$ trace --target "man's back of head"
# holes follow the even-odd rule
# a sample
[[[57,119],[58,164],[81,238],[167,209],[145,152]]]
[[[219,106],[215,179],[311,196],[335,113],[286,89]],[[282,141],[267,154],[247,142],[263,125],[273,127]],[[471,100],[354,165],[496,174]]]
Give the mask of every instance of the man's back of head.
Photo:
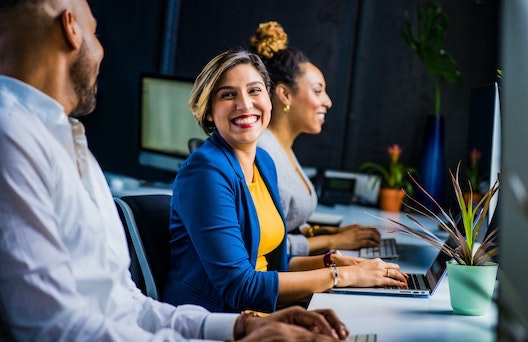
[[[64,108],[66,114],[75,113],[82,115],[92,112],[95,105],[96,80],[103,54],[103,50],[96,36],[96,23],[86,0],[1,0],[0,5],[0,74],[18,79],[32,86],[58,101]]]
[[[58,4],[64,0],[9,0],[0,2],[0,74],[13,77],[39,88],[37,82],[37,75],[41,75],[44,71],[56,67],[56,62],[54,57],[58,52],[56,47],[57,35],[55,26],[59,23],[54,23],[60,14]]]

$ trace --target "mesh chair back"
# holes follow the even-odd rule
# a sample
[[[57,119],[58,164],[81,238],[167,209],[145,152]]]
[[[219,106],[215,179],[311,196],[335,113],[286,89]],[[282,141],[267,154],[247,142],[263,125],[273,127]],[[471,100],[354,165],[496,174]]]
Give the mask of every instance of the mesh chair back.
[[[188,140],[188,145],[189,153],[191,153],[193,152],[201,146],[204,142],[204,140],[199,138],[192,138]]]
[[[133,245],[143,277],[146,289],[146,294],[156,299],[162,299],[164,283],[167,277],[170,256],[169,243],[170,195],[162,194],[157,194],[153,195],[142,195],[126,196],[116,199],[124,210],[125,221],[123,222],[128,231],[130,238],[129,244]],[[137,235],[136,241],[134,243],[134,235]],[[152,287],[152,280],[154,284]]]

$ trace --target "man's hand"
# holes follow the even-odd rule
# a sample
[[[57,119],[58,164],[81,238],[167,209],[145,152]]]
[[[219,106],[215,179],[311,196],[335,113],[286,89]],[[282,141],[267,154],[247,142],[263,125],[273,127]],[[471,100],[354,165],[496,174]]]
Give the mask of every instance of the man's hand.
[[[349,332],[345,325],[341,322],[333,310],[328,309],[309,311],[297,306],[280,310],[266,317],[252,317],[247,319],[246,326],[246,336],[242,341],[273,341],[277,340],[286,341],[333,341],[345,339],[348,336]]]

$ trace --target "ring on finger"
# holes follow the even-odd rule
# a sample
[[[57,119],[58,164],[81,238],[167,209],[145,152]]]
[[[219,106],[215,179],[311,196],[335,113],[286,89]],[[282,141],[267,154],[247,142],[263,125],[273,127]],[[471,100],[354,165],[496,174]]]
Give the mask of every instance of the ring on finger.
[[[390,273],[390,268],[387,268],[386,271],[386,277],[389,277]]]

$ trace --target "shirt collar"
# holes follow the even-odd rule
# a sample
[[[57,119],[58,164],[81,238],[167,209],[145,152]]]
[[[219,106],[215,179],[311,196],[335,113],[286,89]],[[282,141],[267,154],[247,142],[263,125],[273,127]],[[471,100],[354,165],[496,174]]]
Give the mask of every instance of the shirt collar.
[[[62,125],[69,122],[62,105],[54,99],[35,88],[17,79],[2,75],[0,75],[0,88],[6,88],[17,98],[19,103],[26,108],[28,112],[33,113],[49,128],[58,125]]]

